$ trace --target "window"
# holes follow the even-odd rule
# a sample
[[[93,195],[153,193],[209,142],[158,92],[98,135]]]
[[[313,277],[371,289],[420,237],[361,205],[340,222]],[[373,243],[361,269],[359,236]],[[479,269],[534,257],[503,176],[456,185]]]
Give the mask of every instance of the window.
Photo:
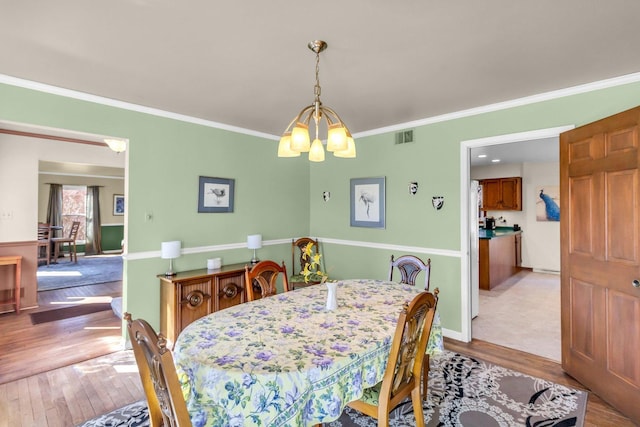
[[[77,241],[86,241],[86,198],[87,186],[78,186],[64,185],[63,188],[62,217],[63,229],[62,236],[68,236],[71,226],[74,221],[79,221],[80,224],[77,236]]]

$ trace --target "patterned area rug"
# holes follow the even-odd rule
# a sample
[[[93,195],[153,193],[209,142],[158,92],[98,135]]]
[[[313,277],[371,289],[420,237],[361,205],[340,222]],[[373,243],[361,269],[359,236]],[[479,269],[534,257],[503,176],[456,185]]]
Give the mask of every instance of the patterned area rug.
[[[446,351],[441,355],[431,358],[431,368],[429,382],[429,396],[422,406],[426,426],[457,427],[530,426],[560,427],[583,426],[588,392],[567,387],[530,376],[457,353]],[[145,427],[149,425],[148,413],[145,401],[140,401],[85,422],[81,427],[105,427],[128,426]],[[339,420],[323,425],[330,427],[377,427],[377,421],[347,408]],[[395,409],[391,416],[390,425],[412,427],[417,424],[409,401]]]
[[[583,425],[587,399],[587,392],[571,388],[533,377],[457,353],[446,351],[441,355],[431,358],[428,398],[423,405],[424,418],[427,426],[457,427],[462,426],[485,427],[494,426],[547,426],[566,427]],[[339,420],[326,424],[330,427],[373,427],[378,425],[376,421],[357,412],[347,408]],[[390,426],[416,426],[415,418],[410,401],[397,407],[391,416]]]
[[[111,282],[122,280],[123,268],[123,263],[122,256],[118,255],[110,256],[95,256],[79,257],[77,263],[72,263],[68,259],[60,260],[57,264],[43,265],[39,266],[37,272],[38,291],[44,291]]]

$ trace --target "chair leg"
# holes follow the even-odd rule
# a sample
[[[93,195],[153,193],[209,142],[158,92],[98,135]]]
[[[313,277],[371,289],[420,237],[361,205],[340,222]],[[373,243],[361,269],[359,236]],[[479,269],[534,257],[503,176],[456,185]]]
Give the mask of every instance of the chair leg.
[[[428,383],[428,376],[430,368],[430,364],[429,355],[425,354],[423,361],[422,374],[422,397],[423,401],[427,401]]]

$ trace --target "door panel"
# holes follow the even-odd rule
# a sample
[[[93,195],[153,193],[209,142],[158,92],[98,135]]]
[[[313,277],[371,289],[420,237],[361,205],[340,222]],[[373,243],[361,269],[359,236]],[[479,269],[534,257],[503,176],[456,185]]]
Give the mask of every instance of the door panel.
[[[571,375],[636,422],[640,422],[640,359],[636,354],[640,348],[640,289],[632,286],[633,280],[640,278],[639,166],[638,136],[640,125],[640,107],[563,133],[560,138],[561,200],[561,258],[562,350],[562,366]]]

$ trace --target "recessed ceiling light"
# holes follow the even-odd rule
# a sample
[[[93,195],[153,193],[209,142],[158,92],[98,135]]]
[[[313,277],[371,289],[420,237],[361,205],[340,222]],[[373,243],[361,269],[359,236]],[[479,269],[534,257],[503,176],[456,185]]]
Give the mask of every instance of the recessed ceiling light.
[[[496,163],[500,162],[500,159],[492,159],[491,161],[494,163]]]
[[[476,157],[480,158],[485,158],[488,156],[485,154],[481,154]]]

